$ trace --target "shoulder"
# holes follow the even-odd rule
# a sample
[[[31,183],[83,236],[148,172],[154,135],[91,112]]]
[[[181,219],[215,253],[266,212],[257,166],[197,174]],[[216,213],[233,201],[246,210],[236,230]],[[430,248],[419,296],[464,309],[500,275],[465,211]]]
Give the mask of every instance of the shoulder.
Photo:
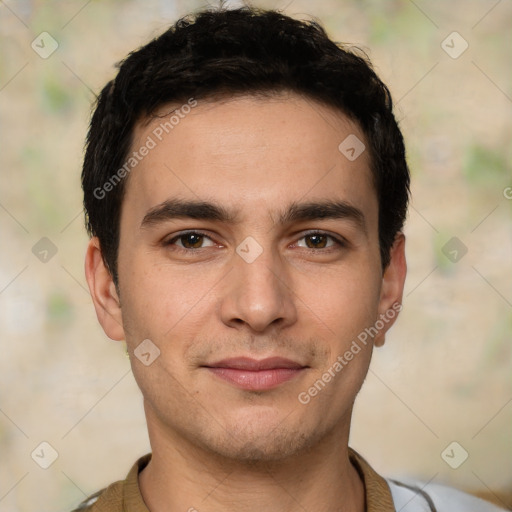
[[[118,481],[113,483],[106,488],[101,490],[90,496],[80,503],[72,512],[113,512],[122,511],[122,493],[123,481]]]
[[[466,493],[450,487],[438,484],[413,481],[399,481],[386,479],[391,491],[395,508],[403,512],[502,512],[506,509],[504,509]]]
[[[122,512],[127,509],[134,510],[141,512],[148,512],[143,501],[138,483],[138,476],[140,472],[150,461],[152,454],[150,453],[141,457],[134,463],[125,480],[120,480],[113,483],[104,489],[95,493],[87,498],[71,512]]]

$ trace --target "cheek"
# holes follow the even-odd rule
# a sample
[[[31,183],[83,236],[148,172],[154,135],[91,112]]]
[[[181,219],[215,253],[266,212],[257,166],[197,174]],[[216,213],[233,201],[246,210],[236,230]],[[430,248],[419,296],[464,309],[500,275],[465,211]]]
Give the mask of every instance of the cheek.
[[[350,410],[350,405],[363,383],[368,370],[372,354],[372,339],[365,330],[375,323],[378,312],[378,280],[352,272],[347,274],[341,273],[325,281],[323,293],[318,290],[307,302],[312,305],[307,322],[316,326],[321,333],[323,347],[327,348],[328,357],[311,373],[310,377],[298,396],[298,401],[314,410],[323,411],[318,413],[326,423],[335,420],[341,411]]]
[[[134,254],[119,263],[119,277],[122,305],[123,320],[129,327],[127,337],[154,336],[157,340],[171,334],[174,329],[182,331],[184,327],[191,327],[191,318],[196,316],[198,311],[204,310],[205,306],[208,302],[206,293],[214,286],[217,277],[215,272],[203,273],[198,272],[193,269],[171,267],[164,262],[155,263],[152,254],[141,251],[140,254]],[[198,325],[197,321],[193,321],[193,325]]]
[[[211,313],[208,309],[208,304],[205,300],[201,300],[203,295],[197,291],[188,295],[168,288],[159,283],[152,287],[147,282],[145,289],[140,290],[129,299],[123,303],[122,312],[128,345],[133,348],[143,339],[150,338],[161,350],[177,352],[184,347],[184,341],[190,338],[194,338],[204,321]]]
[[[378,272],[371,272],[371,265],[361,266],[361,270],[348,265],[329,272],[311,272],[301,278],[297,289],[298,305],[303,302],[309,314],[318,323],[324,325],[325,332],[344,340],[357,335],[361,330],[373,324],[377,316],[380,292],[380,276]]]

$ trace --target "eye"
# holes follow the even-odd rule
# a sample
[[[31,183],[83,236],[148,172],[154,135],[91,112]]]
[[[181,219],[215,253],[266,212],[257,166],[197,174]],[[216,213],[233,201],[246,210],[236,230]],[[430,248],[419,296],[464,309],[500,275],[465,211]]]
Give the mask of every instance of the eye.
[[[297,244],[300,247],[305,247],[309,249],[327,249],[338,246],[343,247],[345,246],[345,243],[333,236],[322,232],[310,232],[305,235],[301,238]],[[305,244],[300,244],[301,239],[305,241]]]
[[[206,235],[202,233],[193,231],[195,232],[190,232],[182,233],[176,236],[165,243],[165,245],[176,245],[177,247],[185,250],[190,249],[200,249],[206,247],[202,244],[206,241],[211,242],[207,246],[213,246],[215,245],[211,239]]]
[[[164,242],[164,246],[172,246],[177,250],[188,252],[214,246],[216,245],[209,236],[201,232],[195,231],[191,231],[178,234],[169,240]],[[334,248],[346,247],[346,243],[341,239],[329,234],[322,232],[314,231],[306,234],[300,238],[296,245],[307,249],[316,250],[328,250]]]

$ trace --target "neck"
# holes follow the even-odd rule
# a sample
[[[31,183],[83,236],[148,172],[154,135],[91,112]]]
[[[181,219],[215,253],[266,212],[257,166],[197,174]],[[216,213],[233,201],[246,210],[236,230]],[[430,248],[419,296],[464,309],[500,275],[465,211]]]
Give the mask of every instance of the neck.
[[[285,460],[273,461],[239,461],[222,457],[203,449],[174,433],[170,434],[154,427],[149,429],[153,455],[149,465],[139,474],[139,482],[143,499],[151,512],[195,511],[200,512],[252,512],[264,510],[279,512],[291,512],[307,510],[322,512],[365,512],[364,486],[357,471],[349,461],[348,438],[348,426],[341,432],[337,430],[303,453],[299,453]]]

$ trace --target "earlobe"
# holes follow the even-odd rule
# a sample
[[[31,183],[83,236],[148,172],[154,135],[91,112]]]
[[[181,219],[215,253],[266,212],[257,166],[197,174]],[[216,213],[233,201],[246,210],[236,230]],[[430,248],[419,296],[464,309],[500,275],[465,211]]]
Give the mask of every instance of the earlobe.
[[[384,325],[374,339],[374,346],[382,346],[385,341],[385,334],[396,320],[401,309],[404,285],[407,269],[405,254],[405,236],[400,232],[396,237],[390,252],[390,262],[383,274],[380,298],[378,311],[379,313],[379,319]]]
[[[117,341],[125,339],[120,302],[115,284],[109,271],[104,262],[99,241],[97,237],[93,237],[88,244],[85,261],[85,273],[89,288],[96,312],[97,317],[106,335],[110,338]]]

